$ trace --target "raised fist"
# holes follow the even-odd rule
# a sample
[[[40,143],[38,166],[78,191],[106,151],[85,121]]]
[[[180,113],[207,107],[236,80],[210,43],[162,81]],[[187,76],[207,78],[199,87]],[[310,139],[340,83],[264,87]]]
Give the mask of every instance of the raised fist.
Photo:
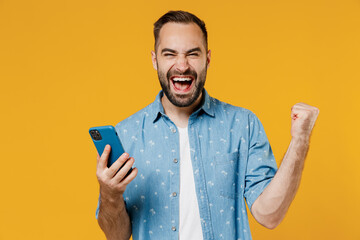
[[[291,129],[291,134],[293,138],[299,138],[304,140],[308,140],[309,139],[314,125],[316,121],[317,117],[319,113],[319,109],[315,107],[308,105],[304,103],[296,103],[291,109],[291,116],[292,120]]]

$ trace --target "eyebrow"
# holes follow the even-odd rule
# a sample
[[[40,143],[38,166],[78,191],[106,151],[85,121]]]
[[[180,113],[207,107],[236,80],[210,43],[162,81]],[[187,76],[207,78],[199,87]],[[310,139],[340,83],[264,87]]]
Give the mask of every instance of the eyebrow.
[[[165,48],[161,50],[161,53],[167,52],[176,53],[178,52],[174,50],[169,48]],[[185,52],[188,53],[186,54],[193,52],[197,52],[195,51],[201,52],[201,49],[198,47],[194,48],[193,48]]]
[[[167,52],[176,53],[176,51],[172,49],[168,48],[165,48],[161,50],[161,53]]]

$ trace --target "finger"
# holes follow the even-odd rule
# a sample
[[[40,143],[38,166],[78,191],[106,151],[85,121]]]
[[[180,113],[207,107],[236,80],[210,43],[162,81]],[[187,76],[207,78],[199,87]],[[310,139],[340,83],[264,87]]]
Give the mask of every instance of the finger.
[[[97,154],[97,158],[96,156],[97,162],[97,167],[99,165],[100,157],[98,153]]]
[[[318,108],[313,119],[312,118],[311,126],[311,130],[313,128],[315,124],[318,117],[319,112]]]
[[[298,103],[294,105],[291,109],[292,112],[295,111],[309,110],[309,108],[305,106]]]
[[[320,110],[316,107],[303,103],[297,103],[290,109],[292,110],[296,109],[297,110],[309,110],[316,113],[317,112]]]
[[[127,160],[127,161],[123,166],[119,172],[117,172],[113,179],[117,182],[121,182],[122,181],[124,177],[132,167],[132,165],[133,165],[135,161],[132,157]]]
[[[295,104],[298,106],[296,107],[303,108],[307,108],[311,107],[311,106],[305,103],[300,102],[300,103]]]
[[[137,176],[138,170],[136,167],[134,168],[133,168],[132,172],[124,179],[123,180],[121,183],[125,185],[127,185]]]
[[[305,107],[298,106],[294,106],[292,109],[291,114],[291,118],[296,119],[294,118],[295,116],[298,118],[307,118],[309,117],[316,120],[317,117],[319,113],[319,109],[315,107],[310,106],[305,108]]]
[[[129,157],[129,154],[127,153],[123,153],[109,168],[107,172],[107,176],[111,177],[112,178],[120,168],[126,161]]]
[[[108,143],[105,147],[103,152],[99,160],[98,168],[99,167],[101,169],[105,169],[107,166],[108,159],[111,149],[110,145]]]

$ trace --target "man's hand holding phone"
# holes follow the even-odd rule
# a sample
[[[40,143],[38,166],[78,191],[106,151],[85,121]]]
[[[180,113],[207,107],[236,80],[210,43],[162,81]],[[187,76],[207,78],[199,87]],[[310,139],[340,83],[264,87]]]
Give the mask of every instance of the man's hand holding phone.
[[[131,173],[128,174],[134,163],[134,158],[130,157],[128,153],[123,153],[111,166],[107,167],[111,149],[110,145],[106,145],[101,157],[97,154],[97,169],[96,173],[100,186],[100,199],[98,223],[105,234],[107,239],[129,239],[131,235],[131,226],[130,219],[127,213],[123,197],[123,192],[124,194],[127,185],[136,177],[138,171],[137,167],[132,169]]]
[[[126,174],[130,171],[135,160],[131,157],[129,158],[129,153],[124,153],[109,167],[107,167],[107,164],[111,149],[110,145],[106,145],[106,146],[101,156],[97,155],[97,169],[96,174],[100,185],[100,189],[101,201],[108,201],[108,203],[117,205],[121,202],[123,202],[123,196],[122,196],[125,191],[127,185],[137,176],[138,169],[134,167],[129,175]]]

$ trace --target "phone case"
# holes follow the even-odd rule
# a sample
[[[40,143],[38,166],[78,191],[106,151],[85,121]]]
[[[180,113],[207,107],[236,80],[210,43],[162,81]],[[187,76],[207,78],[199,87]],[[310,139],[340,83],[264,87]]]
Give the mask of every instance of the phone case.
[[[107,166],[109,167],[125,152],[123,148],[119,138],[114,127],[110,125],[108,126],[102,126],[90,128],[89,131],[91,137],[94,143],[98,153],[101,156],[103,152],[106,145],[109,144],[111,147],[111,151],[108,160],[108,164]],[[99,135],[97,133],[101,134],[100,135],[101,139],[99,139]]]

